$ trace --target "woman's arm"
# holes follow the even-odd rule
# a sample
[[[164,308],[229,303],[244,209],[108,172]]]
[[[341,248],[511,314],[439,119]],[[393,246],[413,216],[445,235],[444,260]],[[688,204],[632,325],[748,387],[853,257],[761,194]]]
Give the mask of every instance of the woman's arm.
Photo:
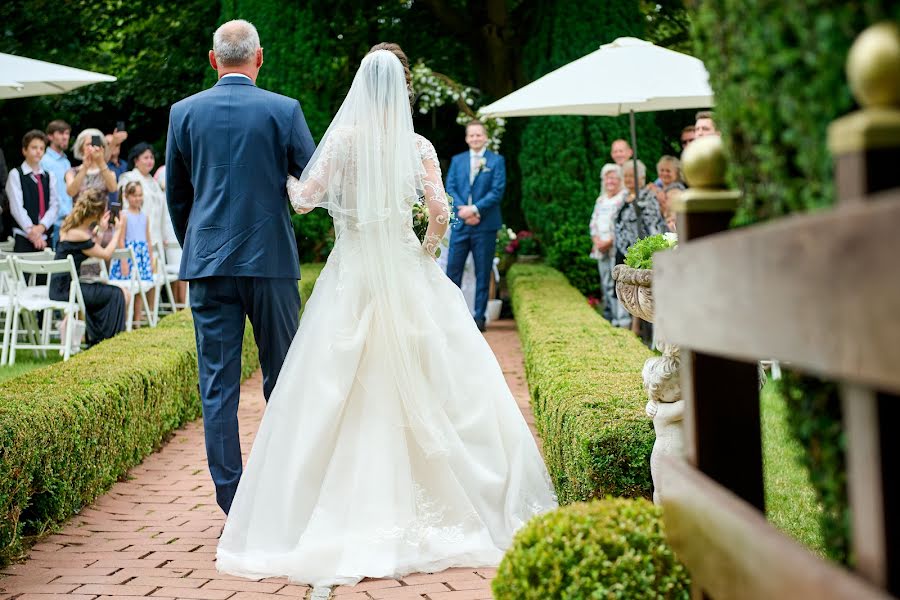
[[[74,173],[71,170],[66,172],[65,177],[67,194],[74,198],[80,190],[86,174],[86,169],[83,164],[82,166],[76,169]]]

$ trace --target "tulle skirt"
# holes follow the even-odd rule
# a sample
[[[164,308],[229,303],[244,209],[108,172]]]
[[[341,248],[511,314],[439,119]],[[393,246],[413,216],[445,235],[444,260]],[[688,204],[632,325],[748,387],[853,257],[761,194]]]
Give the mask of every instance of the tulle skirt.
[[[455,566],[472,567],[497,566],[515,531],[534,515],[556,507],[556,497],[539,452],[491,350],[474,323],[460,291],[415,243],[400,264],[394,288],[387,296],[371,288],[361,250],[350,233],[340,237],[308,303],[256,437],[218,547],[216,567],[222,572],[257,579],[279,575],[311,585],[352,584],[365,577],[396,577],[415,572],[432,572]]]

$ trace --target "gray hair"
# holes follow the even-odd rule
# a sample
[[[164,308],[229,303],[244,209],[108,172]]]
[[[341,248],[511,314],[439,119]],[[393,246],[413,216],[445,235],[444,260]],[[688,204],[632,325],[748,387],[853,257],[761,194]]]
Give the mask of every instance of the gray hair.
[[[232,20],[221,25],[216,31],[213,38],[213,51],[217,62],[223,67],[232,67],[249,63],[255,56],[257,50],[261,47],[258,33],[255,27],[249,22],[245,20]]]
[[[612,163],[606,163],[602,168],[600,177],[603,181],[608,173],[614,173],[621,181],[623,178],[623,173],[622,169],[619,165]]]
[[[646,166],[641,160],[637,160],[637,167],[638,181],[646,178]],[[634,164],[635,162],[632,158],[624,163],[623,168],[623,172],[629,170],[634,171]]]

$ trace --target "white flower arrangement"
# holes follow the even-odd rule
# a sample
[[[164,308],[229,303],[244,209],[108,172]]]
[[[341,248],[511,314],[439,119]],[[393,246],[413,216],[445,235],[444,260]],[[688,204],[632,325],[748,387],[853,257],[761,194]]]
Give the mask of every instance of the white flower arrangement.
[[[485,126],[488,138],[487,147],[494,151],[498,151],[502,142],[502,137],[505,131],[505,120],[500,118],[483,117],[479,111],[472,111],[471,107],[475,106],[477,90],[471,87],[460,85],[448,77],[435,73],[421,61],[414,65],[411,69],[413,87],[418,94],[419,114],[426,114],[436,108],[445,105],[448,101],[457,103],[460,110],[455,121],[462,126],[474,119],[479,119]]]

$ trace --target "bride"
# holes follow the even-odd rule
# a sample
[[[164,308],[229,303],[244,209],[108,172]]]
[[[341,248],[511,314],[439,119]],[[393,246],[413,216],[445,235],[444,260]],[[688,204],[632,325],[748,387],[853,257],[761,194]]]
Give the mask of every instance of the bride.
[[[365,577],[394,577],[455,567],[497,566],[515,531],[529,518],[556,506],[556,499],[541,456],[490,349],[473,322],[460,291],[437,266],[433,257],[449,221],[449,211],[433,144],[413,132],[407,59],[397,45],[377,45],[363,60],[346,99],[300,179],[288,180],[290,203],[299,213],[325,207],[333,218],[338,239],[312,294],[268,405],[219,542],[216,565],[219,571],[255,579],[276,576],[314,585],[354,584]],[[423,195],[429,210],[429,227],[421,244],[411,227],[411,205]]]

